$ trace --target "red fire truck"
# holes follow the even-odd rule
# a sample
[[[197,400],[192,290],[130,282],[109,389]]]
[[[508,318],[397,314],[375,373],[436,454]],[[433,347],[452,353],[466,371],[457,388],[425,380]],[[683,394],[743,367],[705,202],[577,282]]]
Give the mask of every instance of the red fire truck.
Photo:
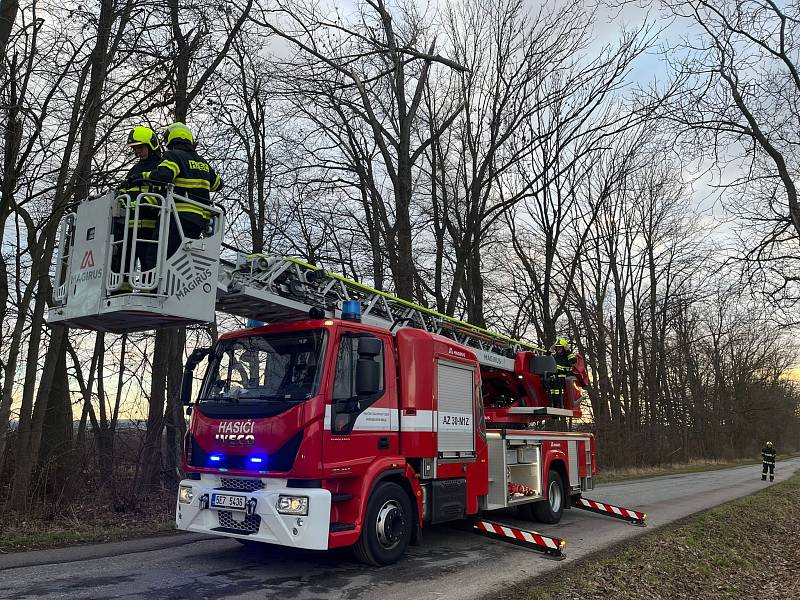
[[[180,484],[175,517],[179,529],[231,537],[248,544],[260,542],[318,550],[352,545],[361,561],[382,566],[397,561],[428,525],[467,521],[475,531],[521,543],[561,557],[564,540],[481,519],[485,512],[517,506],[521,518],[555,524],[570,505],[642,523],[643,514],[583,500],[582,493],[593,488],[595,444],[592,434],[540,430],[543,424],[580,416],[584,372],[580,363],[572,376],[556,380],[556,360],[534,346],[459,321],[292,258],[238,254],[234,263],[219,260],[223,212],[214,210],[211,228],[201,240],[183,239],[178,251],[168,257],[164,250],[168,220],[176,218],[173,195],[161,196],[160,229],[155,239],[138,240],[137,231],[115,235],[114,220],[135,217],[139,198],[118,203],[113,194],[82,203],[62,227],[50,321],[91,329],[122,332],[213,320],[214,309],[252,320],[249,328],[223,335],[213,347],[193,351],[186,365],[181,395],[191,417],[184,448],[185,479]],[[158,244],[156,266],[149,272],[138,271],[136,244]],[[563,385],[563,405],[554,408],[549,391],[555,385]],[[204,366],[204,376],[194,379],[198,365]]]

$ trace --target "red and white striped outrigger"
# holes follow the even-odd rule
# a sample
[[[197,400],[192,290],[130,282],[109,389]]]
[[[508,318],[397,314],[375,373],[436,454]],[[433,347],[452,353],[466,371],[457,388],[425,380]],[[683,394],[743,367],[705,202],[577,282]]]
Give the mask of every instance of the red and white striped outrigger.
[[[580,498],[572,505],[577,508],[604,515],[627,521],[631,524],[644,527],[646,525],[645,521],[647,517],[646,513],[620,507],[609,504],[583,498]]]
[[[565,540],[549,536],[533,531],[524,530],[484,519],[473,519],[472,524],[472,531],[496,539],[539,551],[554,559],[561,560],[565,558],[563,551],[566,544]]]

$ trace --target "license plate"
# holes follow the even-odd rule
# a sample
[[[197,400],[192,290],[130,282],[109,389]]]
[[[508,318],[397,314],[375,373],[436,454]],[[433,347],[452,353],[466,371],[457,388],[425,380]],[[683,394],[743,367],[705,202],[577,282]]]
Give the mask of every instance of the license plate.
[[[221,508],[237,510],[246,510],[246,497],[240,496],[217,494],[212,494],[211,501],[211,506],[215,508]]]

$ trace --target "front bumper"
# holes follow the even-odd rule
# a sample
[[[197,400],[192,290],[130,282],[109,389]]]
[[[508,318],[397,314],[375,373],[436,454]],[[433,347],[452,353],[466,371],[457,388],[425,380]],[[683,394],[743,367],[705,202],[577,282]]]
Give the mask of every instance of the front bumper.
[[[327,550],[330,522],[331,495],[328,490],[316,488],[288,488],[286,479],[222,477],[218,475],[203,474],[201,480],[182,480],[180,486],[192,486],[193,496],[190,504],[176,503],[176,524],[178,529],[307,549]],[[276,506],[280,495],[308,496],[308,515],[302,516],[278,514]],[[208,507],[213,493],[245,496],[250,513]],[[259,489],[243,491],[248,487],[263,486]]]

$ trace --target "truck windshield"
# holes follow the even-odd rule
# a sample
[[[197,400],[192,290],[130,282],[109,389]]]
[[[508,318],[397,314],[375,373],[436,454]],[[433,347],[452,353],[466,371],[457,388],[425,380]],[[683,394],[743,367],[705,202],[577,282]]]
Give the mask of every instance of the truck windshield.
[[[219,344],[210,365],[200,398],[201,403],[275,402],[286,403],[300,402],[316,395],[319,389],[322,372],[322,363],[325,340],[325,332],[319,329],[285,334],[251,336],[224,341]]]

